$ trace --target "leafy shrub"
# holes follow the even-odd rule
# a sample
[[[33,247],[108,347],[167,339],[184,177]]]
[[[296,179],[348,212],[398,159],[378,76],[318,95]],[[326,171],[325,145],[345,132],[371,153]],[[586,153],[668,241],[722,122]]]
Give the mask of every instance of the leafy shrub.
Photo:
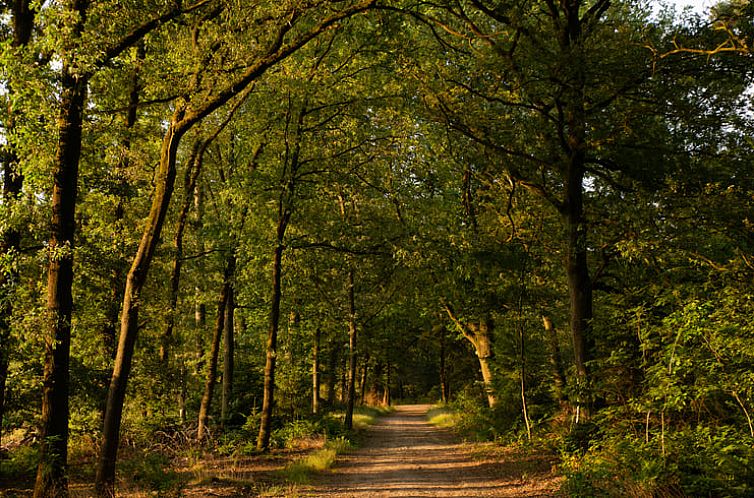
[[[273,431],[271,435],[271,446],[280,448],[289,447],[294,440],[304,439],[314,437],[319,433],[321,428],[317,422],[309,419],[299,419],[286,424],[281,428]]]
[[[171,463],[169,458],[164,455],[156,453],[139,453],[121,462],[119,472],[123,475],[128,476],[128,480],[138,486],[152,491],[156,491],[163,496],[167,496],[179,493],[183,483],[179,474],[170,468]]]
[[[27,445],[21,445],[12,450],[9,454],[7,458],[0,459],[0,478],[14,480],[34,476],[39,459],[39,454],[37,446]]]
[[[754,440],[729,427],[715,428],[699,427],[668,433],[665,437],[665,456],[658,441],[614,436],[601,441],[585,453],[565,454],[561,469],[567,477],[563,490],[571,496],[662,497],[685,496],[746,497],[754,495]]]

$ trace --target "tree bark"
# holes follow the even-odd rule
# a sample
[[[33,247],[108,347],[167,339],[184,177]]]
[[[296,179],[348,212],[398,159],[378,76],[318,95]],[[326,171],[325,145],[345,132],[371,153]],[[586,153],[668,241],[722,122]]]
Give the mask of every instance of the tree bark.
[[[315,331],[312,352],[312,413],[315,415],[319,413],[320,385],[320,369],[319,365],[320,359],[320,348],[321,330],[318,326]]]
[[[473,325],[472,329],[475,339],[474,344],[479,363],[484,385],[486,397],[490,408],[494,408],[497,402],[493,384],[493,375],[490,363],[494,355],[492,347],[492,333],[494,325],[490,317],[487,317],[477,325]]]
[[[21,233],[19,227],[12,225],[0,232],[0,258],[9,260],[8,269],[0,272],[0,443],[2,439],[2,422],[4,417],[5,391],[10,358],[12,349],[10,332],[15,288],[18,277],[16,259],[20,249]],[[13,110],[9,108],[6,126],[9,132],[4,147],[0,147],[0,156],[3,162],[2,171],[2,203],[9,209],[14,210],[22,192],[23,184],[23,177],[19,167],[19,159],[11,138],[13,129],[15,128]],[[30,8],[30,0],[18,0],[13,3],[12,9],[13,49],[20,49],[28,44],[31,38],[35,15],[35,11]],[[13,89],[9,87],[7,91],[12,95]]]
[[[226,321],[227,311],[233,305],[230,301],[232,298],[232,278],[235,271],[235,256],[230,256],[227,262],[222,286],[218,304],[217,319],[209,354],[209,362],[207,368],[205,387],[203,395],[201,399],[198,420],[197,438],[200,442],[204,439],[208,422],[214,391],[215,384],[217,379],[217,367],[219,358],[220,344],[227,327]]]
[[[349,314],[348,325],[349,333],[348,382],[347,386],[346,409],[344,424],[347,431],[353,429],[353,414],[355,398],[356,369],[357,353],[357,337],[356,314],[355,300],[354,279],[354,270],[350,269],[348,276],[348,292]]]
[[[229,422],[231,413],[231,406],[233,399],[234,369],[235,351],[234,323],[235,303],[234,289],[232,279],[228,291],[228,301],[225,310],[225,318],[223,336],[223,371],[222,390],[221,419],[224,427]],[[235,267],[235,257],[232,265]]]
[[[61,72],[61,100],[59,137],[54,169],[54,181],[52,199],[52,231],[49,243],[48,279],[47,286],[47,330],[43,387],[41,440],[39,461],[34,491],[34,498],[67,496],[67,450],[69,430],[69,376],[71,327],[72,311],[73,259],[75,228],[75,212],[79,164],[81,149],[83,114],[87,91],[87,77],[78,74],[73,61],[65,56]],[[74,17],[73,38],[78,38],[83,30],[88,1],[84,0],[75,0],[71,6]]]
[[[489,407],[493,409],[497,402],[494,390],[493,375],[490,363],[494,356],[493,343],[493,339],[494,323],[490,315],[486,316],[477,324],[464,324],[458,319],[450,305],[446,303],[444,306],[446,313],[466,339],[474,346],[479,363],[485,392]]]

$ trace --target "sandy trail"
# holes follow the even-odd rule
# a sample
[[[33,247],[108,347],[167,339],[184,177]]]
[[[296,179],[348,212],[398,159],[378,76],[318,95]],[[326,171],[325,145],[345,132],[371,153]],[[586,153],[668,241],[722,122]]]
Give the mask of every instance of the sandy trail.
[[[393,414],[380,420],[376,425],[370,428],[362,448],[340,458],[333,471],[320,477],[316,487],[308,492],[305,496],[336,497],[474,497],[554,496],[558,480],[550,473],[550,463],[539,460],[535,462],[500,456],[493,459],[479,460],[470,456],[470,446],[458,442],[452,434],[428,424],[425,415],[430,406],[424,405],[399,406]]]

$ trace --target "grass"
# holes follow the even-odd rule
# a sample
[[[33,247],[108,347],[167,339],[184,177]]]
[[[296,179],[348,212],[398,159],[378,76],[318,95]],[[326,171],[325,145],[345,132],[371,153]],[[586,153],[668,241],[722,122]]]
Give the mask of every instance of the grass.
[[[443,428],[453,428],[457,421],[455,413],[445,405],[436,405],[427,412],[427,418],[430,424]]]
[[[353,430],[345,435],[328,440],[323,448],[314,451],[303,458],[290,463],[277,474],[280,478],[293,485],[304,485],[309,484],[313,475],[331,468],[335,463],[338,455],[358,445],[360,435],[367,428],[375,423],[380,416],[390,413],[394,409],[389,407],[385,408],[379,407],[362,406],[354,408],[353,425]],[[344,413],[333,413],[332,416],[337,419],[343,419]]]
[[[355,408],[354,411],[353,421],[355,430],[362,430],[375,423],[379,417],[391,413],[395,409],[391,407],[381,407],[361,406]]]
[[[286,466],[279,474],[287,482],[299,485],[306,484],[310,482],[312,474],[326,470],[333,466],[336,460],[337,455],[346,451],[352,447],[350,441],[344,438],[339,438],[328,441],[323,448],[315,451],[305,457]]]

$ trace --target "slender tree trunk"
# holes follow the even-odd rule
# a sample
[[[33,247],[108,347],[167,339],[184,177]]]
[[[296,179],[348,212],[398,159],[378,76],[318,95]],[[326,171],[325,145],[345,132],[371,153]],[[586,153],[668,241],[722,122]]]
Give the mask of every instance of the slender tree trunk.
[[[327,385],[327,403],[330,408],[335,404],[336,387],[338,376],[338,370],[339,356],[338,358],[339,349],[336,344],[330,342],[330,349],[328,358]]]
[[[360,383],[360,404],[364,405],[366,400],[366,396],[368,380],[369,354],[367,353],[364,358],[362,373]]]
[[[55,162],[52,201],[52,232],[49,244],[47,299],[48,330],[46,340],[42,411],[42,435],[40,449],[40,462],[38,467],[34,493],[35,498],[67,496],[67,457],[69,410],[69,370],[72,309],[73,261],[75,226],[75,212],[79,163],[81,151],[83,112],[87,91],[87,78],[78,75],[70,60],[64,59],[61,80],[61,104],[59,138]],[[71,13],[76,16],[73,36],[78,39],[83,29],[87,4],[86,0],[74,0]]]
[[[141,303],[140,296],[161,232],[174,187],[176,172],[176,159],[179,142],[189,127],[177,125],[183,117],[183,111],[180,106],[175,112],[173,119],[164,137],[151,208],[141,240],[127,277],[122,308],[119,341],[105,412],[102,448],[97,467],[96,490],[99,497],[114,497],[115,471],[123,407],[138,329],[138,319]]]
[[[312,414],[319,414],[320,384],[320,380],[319,365],[321,330],[318,326],[314,332],[314,337],[312,353]]]
[[[279,242],[275,249],[273,257],[272,282],[273,282],[269,329],[267,338],[266,359],[264,374],[264,382],[263,401],[260,424],[260,428],[257,441],[257,450],[266,451],[269,447],[271,431],[274,396],[275,371],[277,351],[277,339],[280,317],[281,287],[282,257],[284,248],[279,237]],[[279,226],[278,233],[281,234]]]
[[[169,358],[169,351],[172,341],[175,324],[183,259],[183,239],[188,220],[188,215],[191,208],[197,181],[201,170],[202,160],[200,156],[202,149],[200,142],[195,142],[184,178],[185,197],[177,219],[174,240],[174,249],[175,253],[171,272],[169,305],[166,328],[162,335],[159,355],[161,364],[166,368]]]
[[[355,397],[356,369],[357,353],[357,338],[356,315],[354,281],[354,270],[350,269],[348,277],[349,327],[349,352],[348,375],[348,381],[346,403],[346,409],[344,425],[347,431],[353,429],[353,416]]]
[[[0,258],[5,259],[9,262],[7,271],[0,271],[0,442],[2,438],[2,425],[5,403],[5,392],[10,356],[12,351],[10,330],[13,308],[14,293],[18,277],[16,262],[20,248],[21,235],[19,227],[12,225],[0,231]],[[15,128],[13,110],[9,107],[6,126],[10,132],[6,138],[7,144],[0,148],[0,158],[3,162],[2,171],[2,203],[11,210],[15,210],[22,191],[23,177],[19,167],[19,159],[11,139],[12,131]],[[30,0],[18,0],[13,3],[12,11],[13,49],[19,49],[26,46],[30,41],[36,12],[30,8]],[[13,95],[13,88],[7,88],[8,94]]]
[[[444,404],[448,402],[448,383],[446,367],[446,330],[444,326],[439,326],[440,340],[440,355],[439,362],[440,364],[439,369],[441,397],[441,402]]]
[[[201,373],[204,368],[204,358],[205,354],[204,347],[205,342],[204,338],[206,325],[206,306],[203,301],[202,292],[203,290],[200,284],[195,286],[194,318],[197,361],[196,365],[197,373]],[[205,247],[202,233],[204,204],[203,199],[203,191],[199,183],[193,190],[194,208],[194,218],[192,224],[199,240],[199,252],[203,254]]]
[[[390,359],[388,357],[386,368],[386,381],[383,402],[384,407],[390,406],[392,401],[391,396],[391,375],[392,365]]]
[[[339,389],[339,402],[343,405],[345,405],[347,400],[348,384],[348,355],[344,354],[340,358],[340,367],[339,372],[340,376]]]
[[[194,320],[194,326],[196,334],[196,360],[197,358],[196,369],[197,373],[199,373],[203,370],[205,362],[204,337],[206,328],[206,306],[203,301],[202,290],[199,286],[195,286],[195,293]]]
[[[531,422],[529,416],[527,397],[526,366],[526,343],[525,326],[523,318],[519,317],[518,331],[519,335],[520,355],[519,359],[520,363],[520,391],[522,406],[522,413],[527,431],[527,436],[530,441],[532,437],[531,428]],[[520,301],[519,305],[522,312],[522,305]]]
[[[548,315],[543,315],[542,318],[545,331],[547,335],[549,354],[549,361],[551,366],[553,378],[553,394],[556,400],[562,405],[565,401],[564,391],[565,385],[565,378],[563,370],[559,344],[558,342],[557,333],[552,320]]]
[[[233,399],[234,369],[235,351],[234,323],[235,303],[234,289],[232,280],[228,290],[228,301],[225,311],[225,319],[223,335],[223,373],[222,390],[221,419],[224,426],[229,422],[231,412],[231,406]],[[235,259],[233,265],[235,268]]]
[[[204,393],[201,399],[198,420],[197,438],[200,442],[204,439],[208,422],[214,391],[215,384],[217,379],[217,368],[219,357],[220,345],[224,332],[227,328],[226,319],[227,313],[227,309],[233,306],[229,299],[232,299],[232,276],[235,270],[235,259],[232,255],[226,263],[226,267],[218,305],[216,324],[210,349],[209,356]]]

